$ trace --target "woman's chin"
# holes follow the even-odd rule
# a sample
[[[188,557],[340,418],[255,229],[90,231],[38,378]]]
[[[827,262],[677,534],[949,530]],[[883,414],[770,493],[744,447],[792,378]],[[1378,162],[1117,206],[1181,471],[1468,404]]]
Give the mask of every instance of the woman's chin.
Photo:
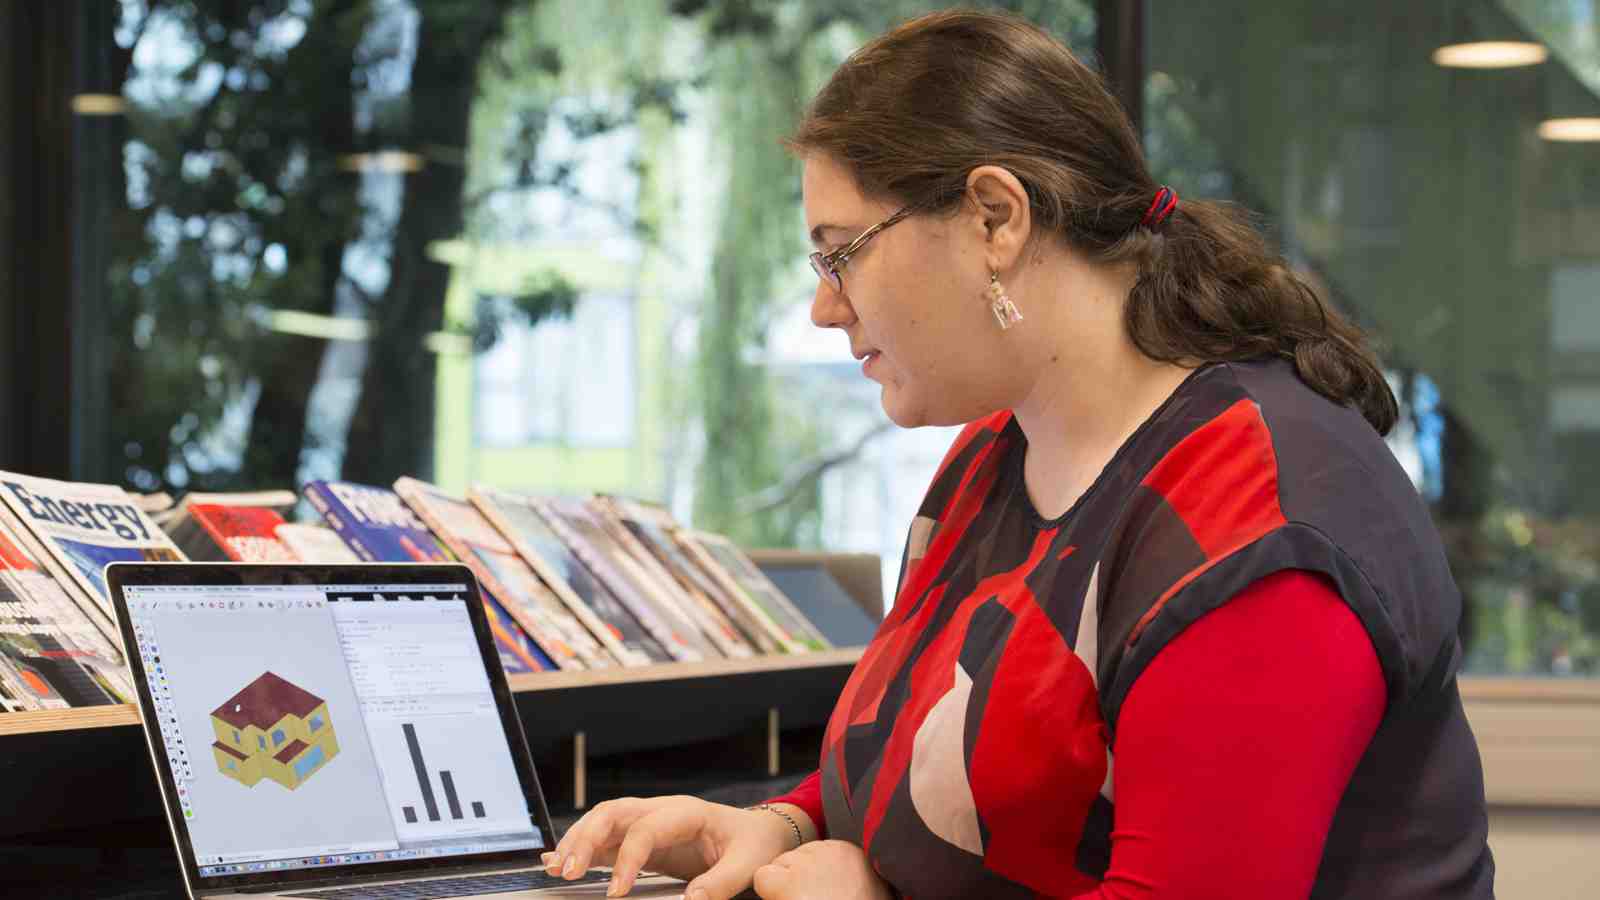
[[[986,404],[969,402],[939,405],[931,405],[909,395],[898,385],[884,384],[881,389],[880,403],[890,421],[901,428],[938,427],[948,427],[961,426],[995,412],[999,409]]]
[[[902,428],[915,428],[929,424],[925,409],[921,404],[910,402],[901,389],[885,383],[881,389],[880,402],[887,417],[896,425]]]
[[[894,424],[900,427],[905,428],[915,426],[906,420],[906,412],[899,403],[896,389],[887,384],[880,384],[880,405],[888,419]]]

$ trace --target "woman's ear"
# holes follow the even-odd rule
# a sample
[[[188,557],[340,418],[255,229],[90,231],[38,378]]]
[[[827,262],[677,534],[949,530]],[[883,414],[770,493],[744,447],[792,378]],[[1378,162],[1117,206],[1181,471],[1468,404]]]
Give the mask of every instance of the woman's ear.
[[[981,230],[980,236],[985,243],[985,251],[991,271],[1001,271],[1010,267],[1020,255],[1027,244],[1031,230],[1031,211],[1026,190],[1016,176],[1008,169],[993,165],[984,165],[973,169],[968,175],[966,188],[974,209],[973,227]]]

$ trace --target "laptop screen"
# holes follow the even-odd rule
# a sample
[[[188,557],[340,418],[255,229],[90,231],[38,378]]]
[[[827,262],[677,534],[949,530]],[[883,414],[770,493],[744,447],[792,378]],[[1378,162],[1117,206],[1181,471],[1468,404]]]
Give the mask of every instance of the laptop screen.
[[[527,797],[467,604],[478,602],[472,585],[443,583],[326,584],[128,584],[123,588],[128,620],[148,689],[147,717],[155,717],[176,791],[175,817],[186,827],[200,878],[212,878],[397,861],[430,861],[541,848],[545,843]]]

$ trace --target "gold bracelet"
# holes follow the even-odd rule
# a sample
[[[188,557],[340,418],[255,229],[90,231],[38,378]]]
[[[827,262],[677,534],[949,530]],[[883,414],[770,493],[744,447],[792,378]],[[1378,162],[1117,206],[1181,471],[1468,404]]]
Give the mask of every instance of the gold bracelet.
[[[793,817],[787,813],[767,803],[746,808],[753,811],[763,810],[772,812],[785,820],[794,832],[796,839],[796,849],[804,843],[804,839],[801,830]]]

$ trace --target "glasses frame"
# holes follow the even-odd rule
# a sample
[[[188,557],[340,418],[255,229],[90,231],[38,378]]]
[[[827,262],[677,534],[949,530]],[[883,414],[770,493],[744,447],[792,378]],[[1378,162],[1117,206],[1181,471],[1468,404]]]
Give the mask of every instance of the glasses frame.
[[[820,279],[838,292],[843,293],[842,272],[851,257],[858,252],[874,236],[910,215],[917,209],[917,204],[912,204],[902,208],[884,220],[870,227],[845,246],[825,254],[819,251],[810,254],[809,259],[811,266]]]

